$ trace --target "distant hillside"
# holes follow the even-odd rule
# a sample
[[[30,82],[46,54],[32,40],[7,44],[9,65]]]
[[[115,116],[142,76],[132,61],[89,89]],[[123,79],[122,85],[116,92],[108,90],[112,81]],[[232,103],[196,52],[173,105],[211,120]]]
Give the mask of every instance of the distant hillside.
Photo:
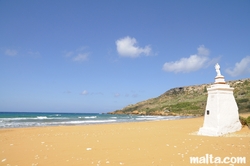
[[[174,88],[167,91],[158,97],[149,99],[138,103],[129,105],[122,109],[111,112],[108,114],[128,114],[151,115],[194,115],[199,116],[203,115],[205,110],[207,97],[207,89],[212,83],[210,84],[206,84],[190,86],[180,87]],[[240,113],[246,112],[250,112],[250,78],[245,79],[232,81],[228,81],[227,84],[234,88],[234,94]]]

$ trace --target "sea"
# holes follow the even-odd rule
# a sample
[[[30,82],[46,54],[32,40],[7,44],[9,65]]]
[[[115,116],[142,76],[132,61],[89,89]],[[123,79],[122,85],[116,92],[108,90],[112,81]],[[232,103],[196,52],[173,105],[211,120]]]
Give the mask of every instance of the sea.
[[[45,112],[47,113],[33,112],[0,112],[0,128],[20,128],[29,127],[52,126],[56,126],[79,125],[85,125],[98,124],[113,123],[134,122],[145,121],[168,120],[172,120],[186,118],[190,118],[186,116],[153,116],[131,115],[116,115],[112,114],[94,113],[51,113]]]

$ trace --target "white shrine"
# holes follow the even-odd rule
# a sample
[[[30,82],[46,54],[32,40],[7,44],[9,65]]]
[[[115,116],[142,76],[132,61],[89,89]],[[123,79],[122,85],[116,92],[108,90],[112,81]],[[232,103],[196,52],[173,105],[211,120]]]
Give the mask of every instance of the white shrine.
[[[226,83],[224,79],[224,76],[221,75],[220,68],[219,64],[217,63],[215,67],[217,74],[215,78],[215,83],[211,85],[211,87],[207,89],[208,95],[206,108],[204,118],[204,122],[203,126],[199,130],[198,135],[215,136],[220,136],[224,134],[235,132],[241,130],[242,125],[241,124],[239,120],[239,118],[238,107],[234,97],[233,92],[234,88],[232,88],[227,84]]]

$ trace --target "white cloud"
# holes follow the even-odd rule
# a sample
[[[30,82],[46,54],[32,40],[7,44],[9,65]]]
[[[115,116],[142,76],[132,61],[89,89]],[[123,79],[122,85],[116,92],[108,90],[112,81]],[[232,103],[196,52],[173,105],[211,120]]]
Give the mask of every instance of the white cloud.
[[[242,75],[248,73],[250,73],[250,56],[245,56],[247,57],[243,58],[240,62],[235,64],[235,66],[233,70],[229,69],[226,69],[226,71],[229,75],[233,76],[237,76]]]
[[[210,52],[207,48],[206,49],[204,45],[202,45],[197,48],[198,53],[196,53],[200,56],[209,56]]]
[[[80,94],[84,95],[88,95],[89,94],[87,90],[85,90]]]
[[[150,46],[146,46],[143,48],[139,48],[141,47],[136,46],[137,42],[135,38],[132,38],[128,36],[123,38],[122,38],[116,41],[117,50],[119,55],[122,56],[126,57],[130,57],[134,58],[140,56],[141,54],[150,55],[151,51],[151,47]]]
[[[90,53],[89,53],[85,51],[86,47],[82,47],[75,50],[76,51],[71,51],[65,52],[64,56],[68,58],[71,58],[73,61],[80,62],[86,61],[88,58]]]
[[[86,90],[85,90],[81,92],[81,95],[105,95],[101,92],[90,92]],[[70,91],[70,93],[71,93],[71,92]]]
[[[7,49],[5,52],[6,55],[11,56],[15,56],[19,53],[15,50],[11,49]]]
[[[174,72],[176,73],[181,72],[185,73],[192,72],[198,70],[203,67],[206,67],[208,63],[209,59],[208,57],[210,53],[208,49],[203,45],[201,45],[201,46],[197,48],[197,54],[191,55],[187,58],[181,58],[180,60],[172,62],[166,62],[163,66],[163,70],[167,72]]]
[[[79,62],[87,60],[89,54],[87,53],[80,53],[74,57],[73,60],[74,61],[79,61]]]

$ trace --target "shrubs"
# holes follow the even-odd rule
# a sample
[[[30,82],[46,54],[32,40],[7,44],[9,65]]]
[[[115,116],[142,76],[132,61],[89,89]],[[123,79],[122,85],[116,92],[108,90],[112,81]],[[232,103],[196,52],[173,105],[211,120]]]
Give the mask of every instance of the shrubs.
[[[250,129],[250,116],[249,116],[246,118],[245,118],[241,116],[240,115],[239,119],[243,127],[244,126],[248,126]]]
[[[250,128],[250,116],[248,116],[247,120],[246,118],[246,123],[249,128]]]
[[[243,126],[247,125],[246,120],[246,118],[245,118],[241,116],[240,115],[239,119],[242,125]]]
[[[249,101],[249,99],[247,98],[241,98],[243,99],[238,99],[237,102],[240,103],[244,103]]]

